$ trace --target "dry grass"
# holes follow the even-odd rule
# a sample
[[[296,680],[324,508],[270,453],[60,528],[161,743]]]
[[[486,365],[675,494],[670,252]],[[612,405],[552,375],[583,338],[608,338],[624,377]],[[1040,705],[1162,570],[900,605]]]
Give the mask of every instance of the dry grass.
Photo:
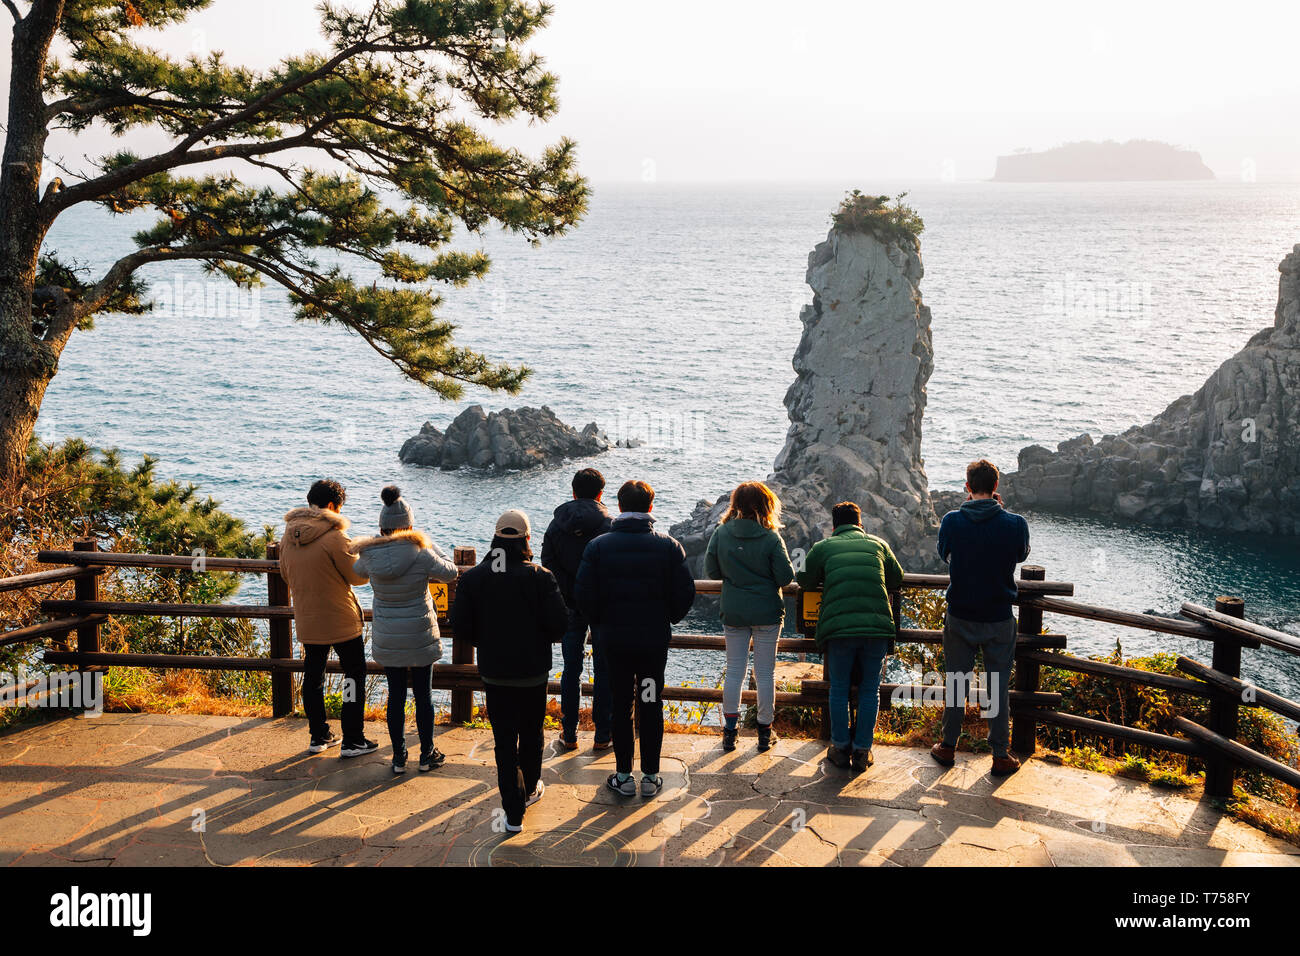
[[[246,717],[271,717],[270,705],[250,703],[214,693],[201,674],[190,671],[165,671],[157,672],[136,668],[119,667],[111,670],[105,678],[105,711],[112,712],[166,714],[193,714]]]
[[[1273,836],[1277,837],[1300,847],[1300,809],[1282,806],[1250,795],[1238,794],[1237,799],[1229,806],[1228,811],[1232,816]]]

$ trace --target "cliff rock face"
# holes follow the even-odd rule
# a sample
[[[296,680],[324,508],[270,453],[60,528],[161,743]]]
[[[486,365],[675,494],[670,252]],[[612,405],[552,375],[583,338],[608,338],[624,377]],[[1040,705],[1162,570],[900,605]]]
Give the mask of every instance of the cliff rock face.
[[[462,467],[518,470],[558,463],[566,459],[590,456],[607,450],[612,444],[593,421],[580,432],[560,420],[549,407],[509,409],[488,413],[478,404],[462,412],[443,432],[427,421],[419,432],[404,443],[399,454],[401,462],[452,470]]]
[[[1215,529],[1300,535],[1300,248],[1299,244],[1280,264],[1281,279],[1274,326],[1257,333],[1239,353],[1224,363],[1196,393],[1179,398],[1151,422],[1096,442],[1087,434],[1060,444],[1055,452],[1035,444],[1020,451],[1017,472],[1004,477],[1003,494],[1009,505],[1048,511],[1100,513],[1157,525],[1191,524]]]
[[[935,566],[932,544],[937,525],[921,456],[921,430],[927,384],[933,365],[929,312],[918,290],[923,271],[917,243],[885,243],[868,234],[834,229],[810,254],[806,278],[814,293],[813,302],[801,310],[803,333],[792,362],[797,376],[784,398],[791,422],[784,446],[767,481],[783,502],[784,537],[790,549],[805,548],[830,533],[829,507],[842,500],[854,500],[862,508],[864,528],[887,539],[908,571]],[[689,519],[671,528],[700,570],[708,539],[726,509],[729,494],[712,501],[701,500]]]

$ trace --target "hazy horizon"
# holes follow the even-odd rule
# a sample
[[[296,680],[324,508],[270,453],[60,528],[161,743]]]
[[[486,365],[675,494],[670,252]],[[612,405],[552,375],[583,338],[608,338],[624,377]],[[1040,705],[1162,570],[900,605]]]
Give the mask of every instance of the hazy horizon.
[[[1280,120],[1300,115],[1300,77],[1294,76],[1292,43],[1300,31],[1300,8],[1247,2],[1214,16],[1188,5],[1101,3],[1079,11],[1018,2],[980,10],[957,4],[871,9],[843,0],[808,5],[796,11],[771,3],[693,4],[669,0],[654,7],[594,0],[557,0],[551,23],[531,44],[559,77],[560,114],[546,125],[508,124],[494,133],[500,140],[533,151],[565,134],[578,141],[580,169],[596,183],[842,182],[851,180],[980,181],[992,177],[997,156],[1026,148],[1038,151],[1071,141],[1153,139],[1196,150],[1221,181],[1300,181],[1300,125]],[[322,47],[313,0],[219,0],[178,27],[151,35],[150,44],[173,55],[222,50],[229,61],[263,69],[288,53]],[[76,170],[90,156],[128,144],[141,151],[163,145],[162,135],[136,132],[120,139],[97,129],[76,138],[60,132],[51,137],[48,153]],[[8,87],[9,44],[0,44],[0,82]]]

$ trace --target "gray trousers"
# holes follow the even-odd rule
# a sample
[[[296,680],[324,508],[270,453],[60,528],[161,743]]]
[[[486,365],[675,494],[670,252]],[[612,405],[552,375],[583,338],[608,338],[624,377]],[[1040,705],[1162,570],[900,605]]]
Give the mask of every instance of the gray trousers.
[[[985,682],[980,698],[981,712],[989,722],[988,740],[994,757],[1008,757],[1009,731],[1009,683],[1016,642],[1016,627],[1014,617],[998,622],[971,622],[946,614],[944,623],[943,642],[945,661],[945,708],[943,724],[943,744],[950,747],[955,746],[961,731],[969,687],[973,677],[977,650],[982,654]]]
[[[739,714],[742,686],[748,671],[750,643],[752,637],[754,653],[754,671],[757,694],[757,723],[770,726],[774,717],[775,693],[774,676],[778,640],[781,632],[781,623],[764,626],[743,627],[723,625],[726,644],[726,670],[724,682],[723,714]]]

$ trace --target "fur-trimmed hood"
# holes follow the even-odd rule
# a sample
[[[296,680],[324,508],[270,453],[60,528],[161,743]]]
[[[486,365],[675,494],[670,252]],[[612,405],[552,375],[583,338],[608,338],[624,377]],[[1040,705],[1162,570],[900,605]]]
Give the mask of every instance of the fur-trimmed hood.
[[[350,525],[350,521],[342,515],[327,509],[310,506],[297,508],[288,512],[284,517],[286,528],[284,537],[287,542],[306,546],[325,533],[335,529],[346,532]]]
[[[402,541],[411,541],[420,549],[427,548],[430,544],[430,540],[423,532],[412,529],[403,529],[387,535],[360,538],[353,541],[349,548],[352,553],[359,553],[363,550],[377,546]]]
[[[430,545],[429,539],[421,532],[410,529],[403,529],[390,534],[358,539],[350,545],[349,552],[365,556],[360,559],[366,573],[373,577],[397,578],[409,572],[422,551]]]

